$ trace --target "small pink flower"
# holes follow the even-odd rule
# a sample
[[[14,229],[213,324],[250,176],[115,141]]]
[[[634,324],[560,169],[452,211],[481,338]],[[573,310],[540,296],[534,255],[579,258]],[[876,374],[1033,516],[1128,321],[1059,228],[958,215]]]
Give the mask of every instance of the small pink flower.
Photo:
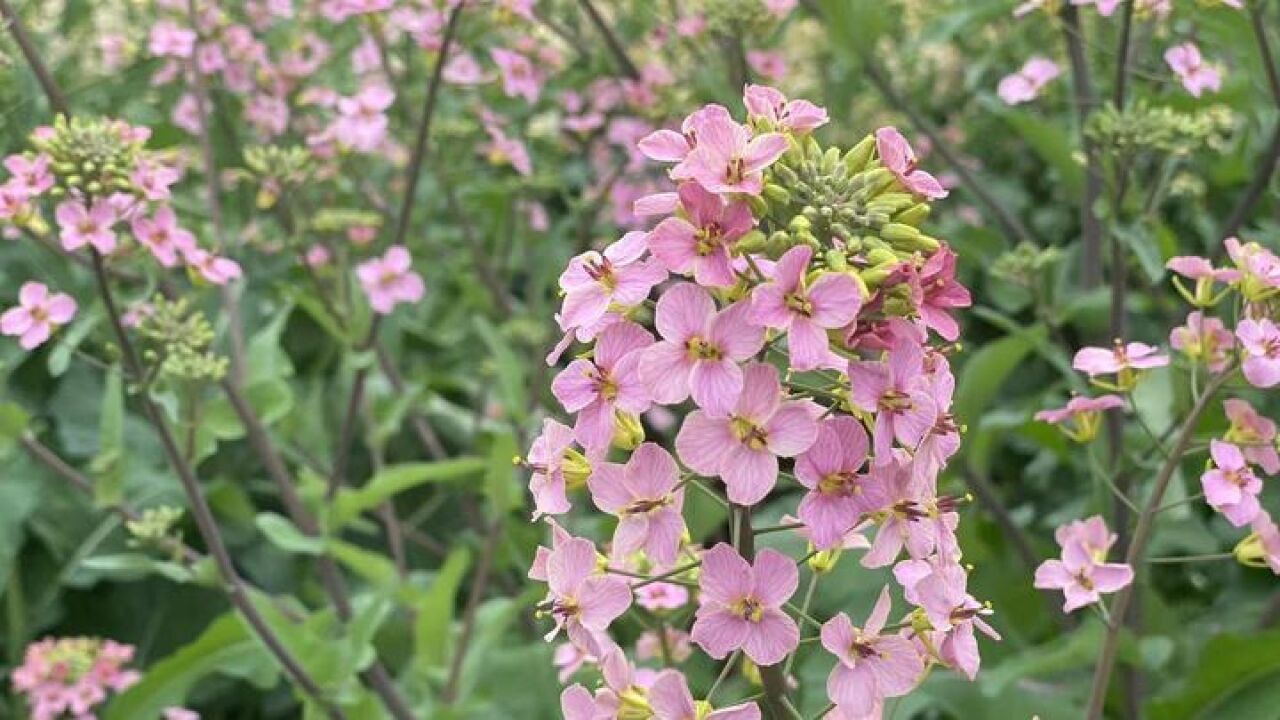
[[[648,234],[647,243],[650,251],[669,271],[685,274],[692,274],[699,284],[711,287],[731,287],[738,281],[732,266],[732,252],[735,242],[753,228],[755,221],[747,204],[742,202],[726,202],[697,183],[687,182],[680,185],[678,199],[684,215],[666,218]]]
[[[360,264],[357,268],[356,272],[373,310],[379,314],[389,314],[398,303],[412,304],[421,300],[425,293],[425,285],[420,275],[412,269],[412,258],[408,250],[402,246],[393,246],[387,250],[381,258],[375,258]]]
[[[555,620],[555,626],[545,638],[551,640],[563,629],[572,643],[591,656],[602,657],[606,650],[615,647],[607,632],[609,625],[629,608],[632,598],[628,584],[618,577],[599,573],[595,548],[591,541],[581,538],[567,538],[546,556],[545,563],[549,593],[541,607]]]
[[[197,712],[181,707],[170,707],[163,710],[162,715],[162,720],[200,720],[200,716]]]
[[[195,248],[196,244],[195,238],[190,232],[178,227],[176,217],[171,207],[167,205],[161,205],[150,218],[140,215],[134,218],[131,225],[133,233],[137,240],[148,249],[160,264],[165,267],[173,267],[179,263],[179,253],[185,253]]]
[[[1113,393],[1094,397],[1075,396],[1062,408],[1039,411],[1034,415],[1034,419],[1052,424],[1072,423],[1070,427],[1063,429],[1067,435],[1078,442],[1089,442],[1095,437],[1099,428],[1101,413],[1111,409],[1125,407],[1123,398]]]
[[[763,171],[781,157],[788,147],[785,137],[779,133],[767,133],[754,135],[751,129],[727,118],[712,118],[703,123],[698,132],[698,143],[681,165],[684,171],[707,190],[716,193],[739,193],[758,196],[763,188]]]
[[[520,53],[502,48],[494,48],[490,52],[492,58],[499,67],[503,77],[503,91],[509,97],[522,96],[528,103],[536,103],[539,97],[543,80],[528,57]]]
[[[745,368],[743,390],[729,417],[715,417],[700,409],[688,415],[675,441],[680,458],[688,467],[705,476],[720,476],[725,483],[729,500],[740,505],[753,505],[761,501],[773,488],[778,474],[778,457],[794,457],[809,449],[818,435],[817,406],[809,401],[784,401],[777,370],[771,365],[752,363]]]
[[[62,247],[70,252],[80,249],[87,244],[104,255],[112,252],[116,246],[116,235],[112,228],[118,219],[118,213],[111,204],[101,199],[95,200],[89,208],[80,200],[68,199],[59,204],[55,210],[55,218],[59,226]]]
[[[777,81],[786,76],[788,67],[785,55],[780,52],[753,49],[746,52],[747,63],[751,70],[760,76],[771,81]]]
[[[1221,74],[1219,70],[1204,63],[1199,49],[1194,43],[1188,42],[1169,48],[1164,55],[1165,61],[1179,78],[1184,88],[1195,97],[1199,97],[1206,90],[1217,92],[1221,86]]]
[[[904,264],[913,303],[926,326],[934,330],[945,340],[954,341],[959,337],[959,325],[950,313],[953,309],[969,307],[972,303],[970,292],[955,279],[957,255],[948,247],[943,246],[932,254],[918,269],[909,264]]]
[[[41,153],[32,158],[17,154],[8,156],[4,161],[4,167],[13,175],[9,181],[10,187],[28,198],[32,198],[41,195],[52,187],[54,183],[54,177],[50,167],[51,158],[46,154]]]
[[[30,281],[23,284],[19,292],[19,305],[9,309],[0,316],[0,332],[6,335],[18,337],[20,346],[26,350],[31,350],[46,342],[57,328],[70,322],[76,313],[77,306],[73,298],[63,293],[51,293],[45,284]]]
[[[980,656],[975,632],[980,632],[995,640],[1000,640],[1000,635],[982,618],[992,613],[990,607],[976,600],[967,590],[967,571],[958,564],[940,557],[927,564],[929,571],[904,588],[908,600],[919,605],[925,612],[933,628],[941,634],[941,640],[934,638],[941,659],[971,680],[976,677],[980,664]]]
[[[898,341],[888,353],[885,361],[854,361],[849,363],[848,374],[852,382],[851,401],[861,410],[875,415],[874,448],[877,463],[892,460],[891,448],[894,440],[907,450],[915,450],[937,421],[939,410],[930,386],[923,373],[923,352],[919,344],[908,339]]]
[[[934,555],[947,558],[958,555],[955,529],[958,525],[955,498],[935,496],[934,478],[920,478],[913,470],[909,455],[905,451],[897,450],[889,454],[887,462],[878,458],[865,482],[869,492],[874,494],[883,513],[879,520],[879,528],[870,549],[861,559],[861,564],[868,568],[884,567],[894,562],[905,547],[910,558],[921,559]]]
[[[481,84],[488,81],[480,65],[472,55],[464,52],[452,56],[446,64],[443,73],[443,79],[453,84],[466,86]]]
[[[359,152],[368,153],[374,152],[385,140],[389,125],[386,111],[395,102],[395,93],[384,85],[375,83],[363,87],[355,96],[340,99],[337,104],[339,115],[332,126],[334,138],[344,145]]]
[[[637,143],[637,147],[644,156],[652,160],[680,164],[672,172],[673,176],[688,177],[688,173],[679,170],[688,156],[698,145],[699,138],[705,125],[712,121],[733,121],[728,110],[721,105],[709,104],[686,117],[679,132],[666,129],[656,131],[643,138]]]
[[[743,372],[739,365],[760,351],[764,342],[764,330],[747,323],[747,303],[739,302],[717,312],[713,300],[705,289],[690,283],[681,283],[670,288],[659,298],[655,313],[655,325],[663,339],[644,352],[639,368],[640,375],[655,402],[666,405],[682,402],[691,395],[696,403],[710,415],[722,416],[731,411],[743,389]]]
[[[1277,451],[1275,441],[1277,433],[1275,422],[1260,415],[1245,399],[1231,398],[1224,401],[1225,413],[1231,424],[1225,438],[1229,442],[1238,444],[1247,460],[1261,467],[1264,472],[1270,475],[1280,472],[1280,455]]]
[[[1169,356],[1160,355],[1157,348],[1138,342],[1123,344],[1118,342],[1111,348],[1089,347],[1083,348],[1077,352],[1073,360],[1073,368],[1094,377],[1098,375],[1113,374],[1140,369],[1149,369],[1169,365]]]
[[[564,460],[573,443],[574,437],[572,429],[552,419],[544,419],[541,434],[534,440],[530,448],[528,462],[532,472],[529,488],[534,500],[535,508],[532,519],[537,520],[544,515],[556,515],[568,512],[571,508],[566,492],[566,480],[564,472]]]
[[[1201,475],[1201,483],[1207,503],[1223,514],[1232,525],[1240,527],[1251,523],[1261,509],[1257,496],[1261,492],[1262,482],[1251,470],[1242,452],[1236,445],[1215,439],[1211,441],[1210,452],[1215,466]]]
[[[160,163],[147,160],[140,160],[137,165],[132,176],[133,184],[143,195],[148,200],[161,202],[170,200],[170,186],[180,179],[182,173],[176,168]]]
[[[875,132],[877,150],[881,163],[892,172],[902,185],[909,191],[917,195],[931,200],[944,198],[949,194],[933,175],[917,168],[917,161],[915,153],[908,141],[895,127],[882,127]]]
[[[1108,548],[1115,542],[1115,536],[1109,533],[1101,517],[1094,516],[1085,521],[1077,521],[1060,527],[1055,534],[1062,549],[1062,558],[1046,560],[1036,569],[1035,588],[1063,590],[1065,598],[1064,613],[1101,601],[1101,593],[1116,592],[1132,582],[1134,570],[1126,564],[1104,562]]]
[[[1251,524],[1252,533],[1256,536],[1258,560],[1265,564],[1275,575],[1280,575],[1280,527],[1265,510],[1260,510]],[[1239,558],[1240,548],[1237,548],[1237,555]]]
[[[183,259],[186,264],[197,271],[204,280],[215,285],[224,285],[242,276],[242,270],[239,264],[232,259],[216,255],[198,247],[182,250]]]
[[[840,545],[847,533],[859,523],[862,514],[878,508],[883,503],[877,490],[858,473],[866,461],[869,441],[862,424],[852,417],[838,416],[823,421],[815,443],[796,460],[795,473],[797,480],[809,490],[799,504],[797,515],[808,530],[809,539],[818,550],[826,550]]]
[[[1080,6],[1093,5],[1101,16],[1106,17],[1110,17],[1123,0],[1071,0],[1071,4]]]
[[[824,648],[836,656],[837,662],[827,679],[827,694],[843,713],[859,716],[870,714],[875,704],[883,699],[905,695],[916,686],[924,669],[924,663],[913,642],[898,634],[881,635],[892,606],[887,586],[882,591],[863,629],[854,626],[846,613],[840,612],[821,627],[821,641]]]
[[[648,409],[652,401],[637,370],[643,353],[639,352],[653,344],[653,338],[646,330],[627,320],[608,325],[599,335],[593,359],[582,358],[572,361],[552,382],[552,392],[568,412],[578,414],[574,429],[577,440],[589,450],[602,450],[609,446],[614,433],[616,410],[638,415]]]
[[[758,286],[751,295],[751,321],[762,326],[779,329],[787,333],[790,366],[795,370],[808,371],[821,367],[840,368],[847,362],[831,351],[826,331],[843,327],[854,320],[862,306],[862,293],[856,281],[847,274],[836,272],[822,273],[813,283],[808,282],[806,275],[813,251],[808,245],[799,245],[787,251],[777,263],[772,281]]]
[[[687,604],[690,597],[688,589],[682,585],[664,582],[653,582],[634,589],[637,604],[650,611],[671,610],[681,608]]]
[[[722,659],[734,650],[741,649],[756,665],[767,666],[778,664],[799,644],[799,628],[780,607],[796,592],[798,581],[797,567],[791,559],[774,550],[764,549],[757,554],[754,565],[750,564],[729,545],[720,543],[703,554],[700,581],[700,604],[691,633],[693,641],[713,658]]]
[[[193,30],[181,27],[169,20],[161,20],[151,27],[148,48],[151,54],[156,57],[166,57],[187,58],[192,56],[197,38],[196,34]]]
[[[1185,325],[1174,328],[1170,335],[1170,343],[1173,348],[1183,352],[1194,361],[1204,363],[1211,373],[1221,373],[1229,366],[1231,359],[1229,352],[1235,345],[1235,338],[1218,317],[1204,317],[1200,311],[1194,311],[1189,314]]]
[[[627,307],[637,305],[644,301],[653,287],[667,278],[667,272],[657,259],[640,260],[646,249],[645,233],[636,231],[627,234],[601,252],[589,251],[573,258],[559,279],[559,284],[565,295],[559,325],[564,330],[588,326],[600,320],[605,314],[611,304]]]
[[[649,690],[649,703],[653,712],[653,720],[760,720],[761,712],[753,701],[719,709],[708,709],[695,703],[683,674],[676,670],[667,669],[659,673]]]
[[[798,99],[789,101],[781,92],[774,88],[760,85],[748,85],[744,92],[744,103],[747,109],[749,120],[763,120],[779,130],[794,132],[805,132],[813,130],[826,124],[829,118],[826,110],[806,100]]]
[[[1224,246],[1239,272],[1238,286],[1245,298],[1252,302],[1269,296],[1269,291],[1280,287],[1280,259],[1274,253],[1254,242],[1242,243],[1235,237],[1224,239]]]
[[[998,85],[997,94],[1007,105],[1015,105],[1031,101],[1037,97],[1044,86],[1060,75],[1061,69],[1056,63],[1042,56],[1032,56],[1019,71],[1003,78]]]
[[[1243,371],[1246,380],[1255,387],[1270,388],[1280,383],[1280,330],[1268,317],[1260,320],[1248,319],[1240,321],[1236,329],[1236,335],[1244,352]]]
[[[776,17],[780,19],[785,17],[796,7],[798,0],[764,0],[765,7]]]
[[[589,480],[589,488],[596,506],[605,512],[618,517],[618,523],[613,536],[612,554],[615,560],[622,560],[641,550],[655,563],[668,566],[675,562],[685,526],[682,514],[684,494],[677,486],[680,478],[679,468],[669,453],[658,445],[647,441],[639,446],[625,465],[602,463],[595,467]]]

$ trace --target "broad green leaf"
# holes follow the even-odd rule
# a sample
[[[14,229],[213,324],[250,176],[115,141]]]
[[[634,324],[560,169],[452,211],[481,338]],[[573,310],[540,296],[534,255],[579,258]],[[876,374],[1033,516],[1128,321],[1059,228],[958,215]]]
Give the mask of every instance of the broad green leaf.
[[[1252,718],[1274,717],[1275,708],[1280,701],[1280,629],[1267,632],[1244,635],[1224,634],[1210,639],[1203,648],[1196,669],[1183,684],[1184,688],[1180,693],[1153,701],[1149,706],[1150,716],[1168,720],[1231,718],[1247,717]],[[1231,714],[1224,714],[1228,706],[1234,710]],[[1269,710],[1270,714],[1256,714],[1261,710]]]
[[[226,614],[211,623],[197,639],[166,658],[150,666],[140,682],[113,700],[105,716],[106,720],[135,720],[158,718],[165,708],[184,705],[191,688],[208,676],[220,674],[241,678],[261,688],[267,688],[276,684],[277,670],[271,657],[258,641],[250,636],[241,622],[234,614]]]
[[[254,334],[247,344],[247,373],[246,384],[252,386],[259,383],[283,379],[293,375],[294,370],[288,355],[280,348],[280,340],[293,306],[287,306],[275,314],[270,323]]]
[[[1043,161],[1056,172],[1061,182],[1057,185],[1073,203],[1082,196],[1084,181],[1084,169],[1076,157],[1077,146],[1066,126],[1058,122],[1044,119],[1030,112],[1008,108],[994,100],[982,104],[987,109],[993,111],[1011,126]]]
[[[126,455],[124,437],[124,424],[125,416],[123,379],[119,367],[113,367],[106,375],[99,420],[100,447],[90,466],[94,476],[94,500],[100,506],[116,505],[123,500],[124,481],[126,469]]]
[[[430,587],[417,611],[417,620],[414,632],[415,639],[414,672],[426,674],[431,668],[442,667],[449,656],[449,640],[459,588],[471,561],[471,551],[465,546],[458,546],[453,549],[435,576]]]
[[[515,352],[505,337],[483,316],[477,315],[474,319],[475,328],[488,350],[496,370],[505,407],[510,417],[520,423],[526,415],[528,406],[527,378],[525,371],[527,360]]]
[[[513,460],[518,454],[518,449],[514,435],[510,432],[504,432],[494,437],[490,450],[485,478],[485,494],[489,502],[488,510],[495,515],[503,515],[520,506],[521,500],[519,485],[515,476]]]
[[[30,421],[30,417],[23,407],[15,403],[0,403],[0,456],[4,455],[20,440]]]
[[[330,516],[331,528],[335,530],[403,492],[428,483],[450,482],[480,474],[486,467],[485,461],[479,458],[465,457],[433,462],[409,463],[390,466],[376,474],[361,488],[350,490],[341,490],[334,502]]]
[[[188,583],[194,578],[192,572],[180,564],[159,560],[141,553],[123,553],[102,555],[86,558],[78,564],[80,568],[120,581],[133,581],[152,575],[160,575],[178,583]]]
[[[327,542],[328,552],[339,562],[374,586],[383,590],[394,591],[400,583],[399,574],[393,562],[384,555],[347,542],[330,538]]]
[[[305,534],[288,519],[275,513],[265,512],[257,514],[254,522],[272,544],[288,552],[309,555],[320,555],[324,550],[325,544],[323,539],[316,537],[310,537]]]
[[[995,400],[1005,381],[1011,376],[1034,346],[1034,339],[1044,335],[1044,326],[1036,325],[1025,334],[1008,336],[984,345],[965,362],[958,376],[953,406],[955,414],[962,423],[976,423]]]

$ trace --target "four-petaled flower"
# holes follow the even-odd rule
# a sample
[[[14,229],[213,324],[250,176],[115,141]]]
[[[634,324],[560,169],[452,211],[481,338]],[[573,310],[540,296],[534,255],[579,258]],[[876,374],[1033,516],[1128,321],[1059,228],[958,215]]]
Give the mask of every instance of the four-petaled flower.
[[[771,281],[758,286],[752,293],[750,320],[759,325],[786,331],[791,368],[801,371],[813,370],[820,367],[842,368],[846,361],[831,351],[827,330],[844,327],[855,319],[862,306],[862,292],[857,282],[847,274],[835,272],[822,273],[812,284],[807,281],[806,274],[813,250],[807,245],[800,245],[787,251],[778,261]]]
[[[700,603],[691,633],[693,641],[714,658],[721,659],[737,648],[759,666],[776,665],[798,646],[800,628],[780,607],[796,592],[799,573],[793,560],[774,550],[766,549],[759,552],[752,566],[730,545],[721,543],[703,553],[700,583]]]
[[[1062,590],[1065,596],[1064,611],[1071,612],[1081,607],[1100,601],[1102,593],[1116,592],[1133,581],[1133,569],[1125,563],[1105,563],[1107,551],[1115,541],[1115,535],[1110,533],[1100,516],[1094,516],[1084,521],[1074,521],[1057,529],[1055,536],[1062,549],[1061,559],[1048,559],[1036,569],[1034,584],[1036,588]]]
[[[716,193],[740,193],[758,196],[763,189],[763,171],[772,164],[787,150],[788,144],[784,135],[772,132],[755,135],[751,129],[727,118],[712,118],[703,123],[699,130],[697,145],[689,154],[681,165],[684,171],[707,190]]]
[[[629,608],[632,599],[629,585],[619,577],[598,572],[596,549],[591,541],[583,538],[566,538],[545,556],[545,578],[549,586],[549,593],[540,608],[554,619],[555,627],[546,635],[549,641],[563,629],[572,643],[591,656],[602,657],[614,644],[606,632],[609,625]]]
[[[882,634],[891,608],[891,600],[888,589],[884,587],[863,628],[855,627],[846,613],[840,612],[822,625],[820,636],[823,647],[837,657],[837,663],[828,677],[827,689],[830,699],[842,712],[858,717],[869,715],[877,702],[883,699],[905,695],[917,685],[924,668],[923,660],[912,641],[898,634]]]
[[[613,536],[612,553],[615,559],[624,559],[642,549],[649,559],[661,565],[674,564],[685,525],[682,514],[684,494],[682,489],[678,489],[679,469],[675,461],[664,448],[647,441],[637,448],[625,465],[602,463],[595,467],[588,482],[594,502],[601,510],[617,517],[618,523]]]
[[[94,200],[90,207],[80,200],[68,199],[59,204],[55,210],[55,218],[59,226],[59,235],[63,249],[71,252],[88,244],[98,252],[105,255],[110,253],[116,248],[116,235],[112,227],[117,221],[119,217],[117,210],[109,201],[101,199]]]
[[[1242,366],[1244,376],[1249,383],[1260,388],[1270,388],[1280,383],[1280,329],[1268,317],[1257,320],[1251,319],[1242,320],[1237,326],[1236,335],[1245,354]]]
[[[918,168],[916,156],[913,149],[907,140],[895,127],[882,127],[875,132],[877,150],[881,163],[890,170],[902,185],[913,194],[929,199],[940,199],[947,196],[948,192],[934,176]]]
[[[647,242],[650,251],[669,271],[692,275],[699,284],[710,287],[731,287],[737,280],[733,267],[731,251],[735,242],[753,228],[755,222],[748,206],[742,202],[726,202],[697,183],[689,182],[680,185],[678,197],[685,216],[671,216],[661,221],[648,235]]]
[[[397,245],[389,248],[382,257],[369,260],[357,266],[357,274],[372,309],[379,314],[389,314],[398,303],[415,303],[421,300],[425,292],[425,285],[420,275],[412,269],[412,257],[405,247]]]
[[[847,532],[857,524],[862,514],[876,509],[881,502],[876,487],[858,473],[866,461],[869,441],[862,424],[852,417],[833,417],[823,422],[813,445],[795,461],[796,479],[809,490],[799,504],[797,515],[808,531],[809,539],[818,550],[825,550],[839,545]]]
[[[1252,471],[1239,447],[1231,443],[1215,439],[1210,442],[1210,453],[1214,465],[1201,476],[1201,484],[1208,504],[1223,514],[1232,525],[1240,527],[1251,523],[1261,509],[1257,496],[1262,491],[1262,481]]]
[[[613,437],[616,410],[637,414],[646,411],[652,402],[641,380],[638,370],[642,350],[653,344],[653,338],[646,330],[628,320],[609,325],[598,337],[594,359],[577,358],[556,376],[552,384],[552,392],[568,412],[579,413],[574,428],[576,440],[589,450],[606,449]]]
[[[19,306],[8,309],[0,317],[0,332],[6,335],[18,337],[22,349],[31,350],[46,342],[56,328],[70,322],[77,310],[76,301],[65,293],[50,293],[48,286],[38,282],[30,281],[23,284],[19,291]]]

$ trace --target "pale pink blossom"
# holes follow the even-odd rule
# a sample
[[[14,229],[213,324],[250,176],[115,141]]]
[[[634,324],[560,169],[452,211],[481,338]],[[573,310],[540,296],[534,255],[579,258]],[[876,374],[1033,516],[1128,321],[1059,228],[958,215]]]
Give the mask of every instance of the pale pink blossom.
[[[772,549],[761,550],[751,565],[730,545],[721,542],[703,554],[699,584],[700,604],[691,633],[693,641],[713,658],[721,659],[738,648],[757,665],[768,666],[778,664],[799,644],[799,626],[780,608],[796,591],[798,580],[796,565],[791,559]]]
[[[1235,347],[1235,337],[1225,326],[1221,319],[1211,316],[1206,318],[1199,310],[1189,313],[1185,325],[1173,328],[1170,335],[1170,344],[1175,349],[1181,351],[1194,361],[1205,364],[1211,373],[1222,373],[1231,363],[1230,351]]]
[[[763,188],[763,171],[781,157],[788,147],[785,137],[779,133],[754,134],[751,129],[727,118],[710,118],[698,130],[697,147],[690,152],[680,168],[707,190],[716,193],[739,193],[758,196]]]
[[[749,120],[762,120],[781,130],[795,132],[804,132],[813,130],[826,124],[829,118],[825,109],[803,99],[789,100],[777,89],[761,85],[748,85],[744,91],[744,103],[747,109]]]
[[[709,709],[704,705],[695,703],[683,674],[676,670],[667,669],[659,673],[649,691],[649,703],[653,712],[653,720],[760,720],[761,713],[755,702],[747,702],[719,709]]]
[[[1216,68],[1205,63],[1197,46],[1193,43],[1187,42],[1169,48],[1164,55],[1165,61],[1179,78],[1183,86],[1191,95],[1198,97],[1206,91],[1217,92],[1221,87],[1221,72]]]
[[[822,273],[811,283],[806,276],[813,249],[806,245],[798,245],[786,252],[778,262],[772,280],[757,287],[751,295],[751,321],[759,325],[786,331],[790,366],[799,372],[822,368],[840,368],[847,364],[845,360],[831,351],[827,331],[843,327],[854,320],[861,309],[863,297],[857,282],[847,274],[836,272]]]
[[[88,245],[101,254],[110,254],[115,248],[117,243],[116,234],[112,228],[119,218],[117,210],[107,201],[100,199],[94,200],[91,206],[87,207],[81,200],[69,199],[60,203],[55,210],[55,218],[59,226],[59,236],[63,249],[72,252]]]
[[[1271,419],[1261,416],[1247,401],[1237,398],[1229,398],[1224,401],[1224,411],[1231,424],[1224,439],[1238,445],[1248,461],[1259,466],[1266,473],[1270,475],[1280,472],[1280,455],[1276,447],[1276,423]]]
[[[1065,599],[1063,610],[1069,612],[1100,601],[1102,593],[1116,592],[1133,581],[1133,569],[1125,563],[1105,563],[1107,551],[1115,541],[1115,536],[1109,532],[1100,516],[1094,516],[1084,521],[1075,521],[1057,529],[1055,536],[1062,549],[1061,559],[1046,560],[1036,569],[1034,586],[1039,589],[1054,589],[1063,591]]]
[[[599,573],[595,547],[588,539],[571,537],[564,540],[545,557],[546,580],[549,586],[549,594],[540,607],[555,620],[555,627],[545,636],[549,641],[563,629],[572,643],[590,655],[601,657],[615,645],[608,635],[608,626],[629,608],[632,599],[629,587],[620,577]]]
[[[558,515],[566,512],[572,507],[566,495],[565,457],[572,446],[574,438],[573,430],[558,421],[548,418],[543,421],[542,433],[532,442],[529,452],[528,464],[532,471],[529,488],[534,500],[533,520],[537,520],[544,515]]]
[[[57,328],[70,322],[78,308],[73,298],[63,293],[51,293],[45,284],[28,280],[19,290],[19,305],[5,311],[0,317],[0,331],[5,335],[18,337],[20,346],[26,350],[31,350],[46,342]]]
[[[16,154],[5,157],[4,166],[12,175],[7,184],[14,190],[19,192],[27,198],[33,198],[43,194],[54,186],[54,177],[50,167],[51,159],[46,153],[40,153],[33,157]]]
[[[841,544],[847,533],[857,525],[864,513],[877,509],[882,502],[877,489],[858,473],[866,462],[870,442],[860,421],[848,416],[836,416],[822,422],[816,441],[806,452],[797,458],[795,472],[796,479],[809,490],[799,504],[797,516],[807,529],[809,538],[816,549],[825,550]]]
[[[197,38],[196,34],[193,30],[179,26],[171,20],[161,20],[153,25],[149,34],[148,49],[153,56],[160,57],[188,58],[192,56]]]
[[[653,287],[667,278],[667,272],[657,259],[641,260],[646,248],[645,233],[636,231],[627,234],[601,252],[589,251],[573,258],[559,278],[559,284],[565,295],[560,318],[560,327],[565,330],[591,325],[604,316],[610,305],[627,307],[641,304]]]
[[[876,462],[887,462],[892,459],[891,448],[895,439],[905,449],[914,450],[937,421],[939,410],[930,385],[923,374],[923,352],[919,344],[909,339],[903,339],[894,344],[884,361],[854,361],[849,363],[848,372],[852,385],[850,397],[854,405],[864,412],[875,414],[875,422],[873,436]]]
[[[613,535],[612,554],[615,560],[624,560],[642,549],[649,559],[663,566],[675,563],[685,526],[682,514],[684,494],[682,489],[677,489],[681,473],[675,461],[667,451],[655,443],[645,442],[635,450],[625,465],[603,462],[594,467],[588,483],[594,502],[599,509],[619,518]]]
[[[150,217],[139,215],[132,220],[131,227],[134,235],[138,242],[147,248],[159,263],[165,267],[173,267],[179,263],[180,254],[195,248],[196,242],[194,235],[178,226],[176,216],[171,207],[167,205],[160,205]]]
[[[577,414],[574,430],[576,439],[589,450],[606,449],[614,436],[616,411],[638,414],[648,409],[652,401],[639,375],[638,368],[642,355],[639,351],[649,347],[654,342],[649,332],[628,320],[611,324],[599,334],[593,359],[579,358],[569,364],[552,382],[552,392],[568,412]]]
[[[1003,78],[998,85],[997,94],[1007,105],[1015,105],[1031,101],[1037,97],[1044,86],[1060,75],[1061,70],[1057,63],[1042,56],[1034,56],[1027,60],[1019,71]]]
[[[845,612],[839,613],[822,625],[821,640],[823,647],[838,659],[827,679],[827,693],[833,703],[844,713],[857,716],[870,714],[877,703],[885,698],[899,697],[911,691],[919,681],[924,670],[924,662],[912,642],[900,634],[882,634],[891,609],[891,600],[887,586],[882,591],[863,628],[855,627]]]
[[[413,304],[421,300],[425,293],[425,285],[421,277],[412,267],[412,258],[406,247],[394,246],[389,248],[381,258],[373,258],[357,266],[356,273],[372,309],[379,314],[388,314],[400,303]]]
[[[232,259],[220,256],[198,247],[182,250],[183,260],[190,267],[195,269],[204,280],[215,285],[224,285],[242,276],[242,269],[238,263]]]
[[[509,97],[521,96],[529,103],[536,103],[540,94],[543,79],[529,58],[518,52],[502,48],[494,48],[490,52],[492,58],[501,70],[503,82],[503,91]]]
[[[785,55],[782,52],[752,49],[746,52],[746,58],[748,66],[753,72],[767,80],[774,81],[780,80],[786,76],[788,67]]]
[[[1139,342],[1124,343],[1117,342],[1112,348],[1090,347],[1083,348],[1076,353],[1073,360],[1073,366],[1076,370],[1086,373],[1091,377],[1128,371],[1154,368],[1167,366],[1169,362],[1168,356],[1159,354],[1158,348]]]
[[[742,202],[726,202],[719,196],[708,191],[696,183],[688,182],[681,185],[678,192],[679,204],[683,214],[664,219],[648,235],[647,244],[651,253],[670,271],[685,274],[692,274],[699,284],[710,287],[731,287],[738,281],[732,266],[732,251],[737,240],[753,228],[755,221],[747,204]]]
[[[1239,322],[1236,329],[1236,334],[1244,354],[1242,366],[1244,376],[1249,383],[1258,388],[1270,388],[1280,383],[1280,330],[1268,317],[1258,320],[1246,319]]]
[[[677,163],[677,168],[672,170],[673,178],[689,177],[681,168],[688,156],[699,145],[699,138],[705,126],[712,121],[733,121],[728,110],[721,105],[709,104],[686,117],[682,124],[680,132],[667,129],[657,130],[639,141],[636,146],[648,159],[670,163]]]
[[[894,127],[882,127],[875,132],[877,150],[881,163],[894,174],[897,179],[906,189],[914,194],[931,200],[944,198],[949,194],[934,176],[918,168],[916,155],[910,144],[902,134]]]
[[[1240,449],[1236,445],[1215,439],[1210,442],[1210,452],[1214,465],[1201,476],[1201,484],[1208,504],[1223,514],[1232,525],[1241,527],[1252,522],[1261,508],[1257,497],[1262,489],[1262,481],[1253,473]]]

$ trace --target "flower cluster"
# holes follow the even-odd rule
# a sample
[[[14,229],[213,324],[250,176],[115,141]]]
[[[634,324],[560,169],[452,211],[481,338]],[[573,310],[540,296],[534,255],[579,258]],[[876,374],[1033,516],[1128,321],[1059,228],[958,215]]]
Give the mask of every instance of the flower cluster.
[[[679,130],[660,129],[638,139],[640,153],[669,167],[676,188],[636,199],[636,214],[662,217],[650,231],[632,231],[602,250],[573,257],[559,281],[565,297],[557,319],[565,337],[547,359],[553,364],[577,342],[586,345],[553,380],[552,393],[575,418],[572,427],[548,418],[528,457],[536,517],[549,520],[553,543],[540,551],[530,576],[550,586],[540,610],[569,641],[556,654],[566,680],[586,664],[599,666],[605,685],[594,693],[576,684],[561,698],[566,717],[631,716],[684,717],[711,711],[710,698],[696,704],[679,669],[634,668],[610,626],[634,604],[660,614],[696,602],[692,626],[671,625],[636,640],[635,660],[654,658],[653,645],[663,643],[662,659],[677,666],[694,645],[716,660],[744,655],[773,695],[786,692],[782,664],[798,650],[806,610],[792,606],[801,562],[772,549],[753,550],[751,512],[774,497],[785,504],[800,496],[788,525],[810,541],[809,567],[814,574],[831,572],[845,549],[864,548],[863,567],[893,567],[904,601],[915,608],[901,622],[887,626],[893,601],[887,586],[864,628],[855,628],[845,612],[820,624],[822,645],[839,660],[829,682],[829,698],[849,717],[860,717],[916,686],[929,665],[947,665],[972,678],[980,665],[975,630],[997,637],[983,619],[991,609],[971,596],[955,533],[959,498],[939,494],[938,475],[959,446],[959,426],[949,410],[954,384],[946,352],[930,335],[954,342],[960,330],[950,311],[970,304],[968,291],[955,280],[955,254],[918,227],[929,214],[928,201],[947,194],[895,128],[882,128],[847,151],[822,147],[811,132],[829,121],[825,109],[754,84],[745,88],[746,122],[711,104],[686,117]],[[717,497],[735,519],[732,541],[696,546],[686,526],[685,495],[691,486]],[[574,494],[584,487],[596,509],[617,519],[605,552],[568,529]],[[670,417],[669,407],[685,414],[670,450],[647,436],[643,417]],[[760,717],[748,702],[713,712],[714,717]]]
[[[85,719],[94,717],[94,709],[106,701],[110,693],[122,692],[139,681],[141,674],[125,667],[133,658],[135,648],[108,640],[85,637],[47,638],[27,647],[23,663],[12,672],[11,679],[14,689],[28,700],[32,720],[55,720],[65,717]]]

